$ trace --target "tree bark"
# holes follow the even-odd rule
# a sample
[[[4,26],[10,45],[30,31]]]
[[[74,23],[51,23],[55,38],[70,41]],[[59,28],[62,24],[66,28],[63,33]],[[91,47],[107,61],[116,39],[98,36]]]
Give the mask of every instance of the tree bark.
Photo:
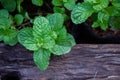
[[[47,70],[43,71],[40,71],[36,66],[33,61],[32,56],[33,54],[20,45],[19,44],[13,47],[7,46],[1,43],[0,44],[0,78],[4,77],[6,75],[11,72],[17,72],[21,75],[17,75],[22,79],[20,80],[120,80],[120,45],[116,44],[79,44],[73,47],[71,51],[71,52],[62,56],[53,56],[50,62],[50,64]]]

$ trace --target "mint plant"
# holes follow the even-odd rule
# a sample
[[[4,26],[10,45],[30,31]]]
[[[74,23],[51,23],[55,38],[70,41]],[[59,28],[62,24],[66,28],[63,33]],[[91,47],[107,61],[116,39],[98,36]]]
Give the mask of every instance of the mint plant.
[[[71,10],[74,8],[75,4],[76,1],[74,0],[52,0],[52,4],[55,6],[64,6],[66,9]]]
[[[76,24],[80,24],[84,22],[89,18],[91,21],[92,19],[93,24],[92,25],[93,28],[99,27],[103,30],[105,30],[109,28],[109,26],[112,28],[116,29],[120,29],[120,27],[117,25],[119,24],[118,19],[120,19],[120,0],[84,0],[84,2],[80,3],[77,4],[72,11],[71,16],[72,21]]]
[[[64,16],[64,20],[68,20],[69,17],[66,13],[66,8],[68,10],[72,10],[74,8],[75,4],[76,1],[74,0],[52,0],[52,4],[54,5],[53,9],[54,13],[60,13]]]
[[[75,1],[73,0],[67,0],[69,1],[63,0],[62,3],[63,1],[62,5],[58,6],[57,7],[55,3],[54,5],[54,0],[53,0],[54,8],[54,14],[49,13],[45,14],[47,15],[46,17],[40,16],[36,16],[36,18],[34,19],[30,18],[28,13],[24,10],[24,6],[21,5],[24,0],[8,0],[10,1],[4,0],[0,0],[0,1],[1,6],[5,9],[1,9],[0,12],[0,41],[2,41],[6,44],[13,46],[18,42],[28,49],[34,52],[33,57],[35,63],[41,70],[45,70],[48,67],[51,54],[57,55],[61,55],[67,53],[71,50],[71,47],[75,45],[75,42],[72,36],[68,33],[67,32],[65,26],[63,25],[65,20],[67,19],[66,9],[71,10],[72,10],[73,5],[75,5]],[[42,0],[30,0],[35,6],[40,7],[43,5],[44,1]],[[29,20],[29,23],[33,23],[33,27],[25,27],[26,23],[24,22],[28,22]],[[49,5],[46,6],[49,7]],[[63,7],[61,6],[64,5]],[[24,5],[24,3],[22,4]],[[9,13],[10,11],[10,15]],[[59,3],[59,0],[58,1]],[[22,30],[19,30],[20,29]]]
[[[53,9],[54,13],[61,13],[64,18],[65,21],[68,20],[68,14],[67,16],[65,8],[61,7],[56,7],[56,5]]]
[[[12,21],[7,10],[3,9],[1,10],[0,11],[0,41],[4,41],[4,43],[5,43],[12,46],[16,44],[17,42],[17,36],[18,30],[15,29],[12,25]],[[6,15],[5,16],[5,14],[6,14]]]
[[[24,28],[21,30],[20,31],[18,35],[18,39],[19,43],[20,43],[25,47],[30,50],[34,51],[34,53],[33,58],[35,63],[41,70],[45,70],[48,66],[49,64],[50,56],[51,54],[60,55],[67,53],[71,50],[71,47],[75,45],[75,42],[72,36],[69,34],[67,32],[64,25],[63,26],[64,20],[63,16],[59,13],[55,13],[51,15],[49,15],[46,17],[39,16],[35,18],[34,22],[33,23],[33,28]]]
[[[22,24],[24,19],[24,17],[20,14],[16,14],[14,17],[14,22],[18,25]]]

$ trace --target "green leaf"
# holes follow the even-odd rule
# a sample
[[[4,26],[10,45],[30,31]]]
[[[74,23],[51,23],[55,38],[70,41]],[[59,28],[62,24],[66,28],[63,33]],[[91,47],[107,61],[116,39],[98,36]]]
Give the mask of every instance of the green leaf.
[[[95,28],[99,27],[103,30],[105,30],[109,27],[108,26],[109,15],[103,12],[99,12],[98,15],[98,20],[93,23],[92,27]]]
[[[22,11],[21,2],[22,4],[23,0],[17,0],[17,9],[19,13]]]
[[[0,29],[0,41],[4,40],[4,29]]]
[[[30,28],[24,28],[21,30],[20,31],[18,34],[18,39],[19,43],[26,47],[27,49],[32,50],[38,50],[39,47],[36,40],[35,40],[33,35],[32,34],[32,29]]]
[[[119,26],[120,22],[120,16],[113,16],[115,17],[110,17],[109,21],[109,25],[110,23],[111,28],[116,30],[117,28],[117,30],[120,29],[120,24]]]
[[[65,8],[58,7],[54,7],[54,9],[53,7],[54,13],[61,13],[64,18],[64,21],[67,21],[68,20],[68,16],[65,12]]]
[[[120,9],[120,0],[111,0],[113,6],[114,6]]]
[[[0,18],[3,17],[4,18],[8,18],[9,16],[9,14],[7,10],[5,9],[1,9],[0,12]]]
[[[100,21],[98,20],[94,22],[93,21],[92,28],[94,28],[100,27]]]
[[[42,48],[48,49],[54,46],[55,44],[55,42],[54,38],[49,35],[46,35],[42,37],[43,39],[43,43]]]
[[[62,28],[64,22],[64,18],[63,18],[62,14],[58,13],[54,13],[54,14],[47,16],[48,21],[49,19],[49,23],[53,28],[51,29],[56,30],[60,30],[58,29]]]
[[[67,2],[64,2],[64,6],[69,10],[72,10],[74,8],[75,4],[75,0],[67,0]]]
[[[57,37],[58,41],[60,37],[60,40],[62,38],[66,38],[67,34],[67,32],[65,26],[61,27],[60,29],[56,30]]]
[[[4,8],[11,12],[13,12],[16,8],[16,1],[14,0],[1,0],[1,3]]]
[[[50,52],[48,50],[42,49],[37,50],[39,51],[35,51],[33,57],[34,61],[38,68],[40,68],[42,70],[48,69],[47,68],[49,64],[50,56]]]
[[[102,22],[107,21],[107,23],[109,19],[109,15],[103,12],[99,12],[98,15],[98,20]]]
[[[64,18],[64,22],[65,21],[69,20],[69,16],[66,14],[62,14]]]
[[[68,2],[70,0],[63,0],[63,2]]]
[[[24,19],[31,20],[30,23],[32,20],[29,16],[28,12],[25,12],[24,17],[26,18]]]
[[[43,4],[43,0],[32,0],[32,3],[37,6],[42,6]]]
[[[61,14],[65,13],[65,8],[58,7],[54,7],[54,9],[53,7],[54,13],[61,13]]]
[[[96,3],[101,0],[84,0],[84,2],[95,3]]]
[[[96,21],[92,24],[93,29],[94,28],[100,27],[102,30],[106,31],[104,30],[108,29],[108,21],[103,20],[103,22],[102,22],[98,20]]]
[[[70,46],[71,47],[75,45],[76,45],[74,38],[71,34],[68,33],[67,36],[67,40],[65,40],[69,42],[70,43],[65,45],[67,46]]]
[[[72,21],[76,24],[79,24],[85,22],[88,18],[89,17],[91,16],[93,12],[92,5],[88,3],[80,4],[81,3],[77,4],[75,8],[72,10],[71,17]]]
[[[64,27],[60,30],[56,32],[58,32],[58,36],[56,40],[56,44],[58,44],[64,46],[69,46],[70,47],[75,45],[75,42],[73,36],[67,33],[65,27]],[[62,33],[62,34],[61,35],[61,33]]]
[[[5,37],[4,35],[4,41],[5,43],[10,45],[13,46],[18,42],[17,37],[18,31],[14,29],[10,29],[9,35],[8,33]]]
[[[49,25],[49,21],[44,17],[40,17],[42,16],[35,18],[33,25],[34,23],[33,28],[34,32],[33,30],[33,35],[37,37],[41,37],[43,35],[49,34],[49,33],[51,30],[51,26]]]
[[[51,53],[55,54],[56,55],[62,55],[67,53],[72,49],[69,47],[64,46],[60,45],[56,45],[58,44],[54,45],[54,47],[52,48],[50,48]]]
[[[56,39],[57,37],[57,33],[55,31],[51,31],[51,33],[49,34],[51,38]]]
[[[108,27],[108,25],[109,15],[103,12],[99,12],[98,15],[98,19],[100,22],[100,26],[102,30],[106,30]]]
[[[0,35],[1,39],[2,40],[3,40],[5,44],[8,44],[12,46],[16,44],[17,42],[17,37],[18,31],[15,29],[9,29],[3,30],[5,29],[0,29],[0,33],[1,37]]]
[[[113,6],[108,6],[110,7],[107,7],[104,11],[110,15],[108,16],[120,16],[120,12],[117,8]]]
[[[11,25],[11,20],[7,18],[2,18],[4,17],[0,18],[0,30],[1,28],[4,29],[9,28]]]
[[[9,37],[5,37],[4,39],[4,43],[9,45],[12,46],[16,45],[18,41],[17,39],[17,35],[16,37],[11,37],[11,38]]]
[[[66,38],[59,38],[56,42],[56,44],[68,47],[71,47],[75,45],[75,42],[73,37],[69,34],[68,33]]]
[[[63,32],[64,31],[64,28],[60,31],[61,33],[58,33],[58,36],[56,40],[56,45],[53,46],[52,48],[50,48],[50,50],[53,54],[60,55],[67,53],[71,50],[71,47],[75,45],[75,41],[74,41],[74,38],[71,35],[66,33],[66,31],[65,32]],[[61,34],[62,33],[62,34]]]
[[[101,22],[100,25],[101,29],[104,30],[108,29],[108,21],[103,21],[105,22]]]
[[[15,23],[19,25],[23,23],[23,19],[24,19],[22,15],[20,14],[16,14],[14,17],[14,21],[17,22]]]
[[[100,0],[96,3],[97,4],[92,7],[97,11],[99,11],[105,8],[109,5],[109,0]]]
[[[52,4],[55,6],[62,6],[63,2],[62,0],[52,0]]]

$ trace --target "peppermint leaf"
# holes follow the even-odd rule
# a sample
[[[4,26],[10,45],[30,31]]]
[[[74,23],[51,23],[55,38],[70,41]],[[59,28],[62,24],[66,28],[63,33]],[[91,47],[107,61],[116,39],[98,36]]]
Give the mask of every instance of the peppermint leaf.
[[[71,17],[72,21],[76,24],[80,24],[86,21],[88,18],[89,17],[91,16],[93,12],[92,5],[87,3],[82,3],[84,4],[78,3],[80,4],[77,4],[75,8],[72,10]]]
[[[48,50],[42,49],[37,50],[39,51],[35,51],[33,57],[34,61],[38,68],[40,68],[42,70],[48,69],[47,68],[49,64],[50,56],[50,52]]]
[[[36,40],[35,40],[33,35],[32,34],[32,29],[30,28],[24,28],[21,30],[20,31],[18,35],[18,39],[19,43],[20,43],[28,49],[31,50],[38,50],[38,48],[39,48]]]
[[[37,6],[42,6],[43,4],[43,0],[32,0],[32,3]]]

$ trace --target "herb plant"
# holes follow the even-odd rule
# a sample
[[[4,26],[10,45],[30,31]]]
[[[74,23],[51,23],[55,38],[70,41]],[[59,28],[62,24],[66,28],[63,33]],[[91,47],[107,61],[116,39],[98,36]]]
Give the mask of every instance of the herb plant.
[[[71,10],[72,10],[74,6],[76,1],[74,0],[52,0],[52,4],[55,6],[64,6],[66,9]]]
[[[23,9],[21,5],[21,3],[25,0],[0,0],[2,6],[10,12],[14,12],[15,10],[16,8],[20,14],[21,12],[22,14]],[[31,0],[32,3],[37,6],[42,6],[43,4],[43,0]]]
[[[3,9],[1,10],[0,11],[0,41],[4,41],[4,43],[5,43],[12,46],[16,44],[17,42],[17,36],[18,30],[13,27],[12,25],[12,21],[7,10]],[[5,14],[7,15],[4,15]]]
[[[54,2],[58,2],[59,4],[59,0],[52,0],[51,3],[53,3],[54,7],[54,14],[48,14],[50,13],[45,14],[47,15],[46,17],[40,16],[36,16],[36,18],[34,19],[30,18],[29,15],[26,10],[25,11],[22,5],[21,7],[23,0],[0,0],[0,6],[4,7],[2,8],[4,9],[0,9],[0,41],[2,41],[6,44],[13,46],[18,42],[28,49],[32,51],[34,51],[33,58],[35,63],[41,70],[45,70],[48,67],[51,54],[57,55],[61,55],[67,53],[71,50],[71,47],[75,45],[75,42],[73,37],[68,33],[67,34],[66,28],[63,24],[66,19],[67,15],[66,13],[66,9],[71,10],[75,4],[75,1],[73,0],[62,0],[62,4],[61,2],[59,6]],[[38,7],[42,6],[44,2],[43,0],[30,0],[32,3],[33,4]],[[21,25],[26,22],[29,21],[29,23],[33,23],[33,27],[26,27]],[[64,7],[61,6],[64,5]],[[49,5],[48,6],[49,8]],[[23,27],[20,27],[21,26]],[[21,28],[18,28],[19,27]],[[20,29],[22,30],[19,30]]]
[[[22,2],[26,1],[24,0],[0,0],[0,6],[2,6],[2,8],[0,8],[0,41],[2,41],[6,44],[13,46],[14,45],[18,42],[23,45],[25,48],[34,52],[33,57],[35,63],[41,70],[45,70],[48,67],[51,54],[57,55],[61,55],[67,53],[71,50],[71,47],[75,45],[75,43],[74,39],[66,30],[66,26],[63,25],[66,20],[66,23],[69,18],[70,20],[69,12],[72,11],[71,16],[72,21],[76,24],[80,24],[86,21],[86,20],[92,21],[92,28],[101,27],[101,29],[106,30],[109,26],[114,29],[120,29],[119,22],[120,24],[120,0],[84,0],[84,2],[76,4],[75,5],[76,1],[79,2],[78,0],[51,0],[51,3],[44,4],[45,5],[50,8],[49,12],[43,11],[43,14],[41,7],[39,10],[35,10],[38,14],[33,17],[37,17],[34,19],[32,19],[22,5]],[[44,5],[42,4],[46,2],[43,0],[30,0],[33,5],[38,8]],[[33,23],[33,28],[32,25],[27,27],[22,25],[24,23],[28,22],[29,20],[29,23]],[[41,16],[43,15],[48,15],[45,17]],[[22,26],[23,27],[18,28],[16,28],[20,26]],[[47,7],[46,11],[48,9]],[[52,7],[51,5],[52,2]],[[53,14],[50,13],[52,12]]]
[[[48,67],[49,63],[50,57],[51,54],[60,55],[67,53],[71,50],[71,47],[75,45],[75,42],[72,36],[66,32],[65,26],[63,25],[64,21],[64,20],[63,16],[59,13],[53,13],[55,14],[49,15],[46,17],[39,16],[35,18],[34,22],[33,23],[33,28],[24,28],[21,30],[20,31],[18,35],[18,41],[24,46],[28,49],[34,51],[34,53],[33,58],[36,65],[42,70],[44,70]]]
[[[61,13],[64,17],[65,21],[66,20],[70,17],[66,14],[66,8],[68,10],[72,10],[74,8],[75,4],[76,1],[74,0],[52,0],[52,4],[54,5],[53,10],[55,13]]]
[[[72,11],[71,16],[72,21],[76,24],[80,24],[84,22],[89,18],[91,21],[92,19],[93,24],[92,25],[93,28],[99,27],[103,30],[107,30],[105,29],[109,28],[109,26],[114,29],[120,29],[119,23],[120,15],[120,0],[84,0],[84,2],[80,3],[77,4]]]

